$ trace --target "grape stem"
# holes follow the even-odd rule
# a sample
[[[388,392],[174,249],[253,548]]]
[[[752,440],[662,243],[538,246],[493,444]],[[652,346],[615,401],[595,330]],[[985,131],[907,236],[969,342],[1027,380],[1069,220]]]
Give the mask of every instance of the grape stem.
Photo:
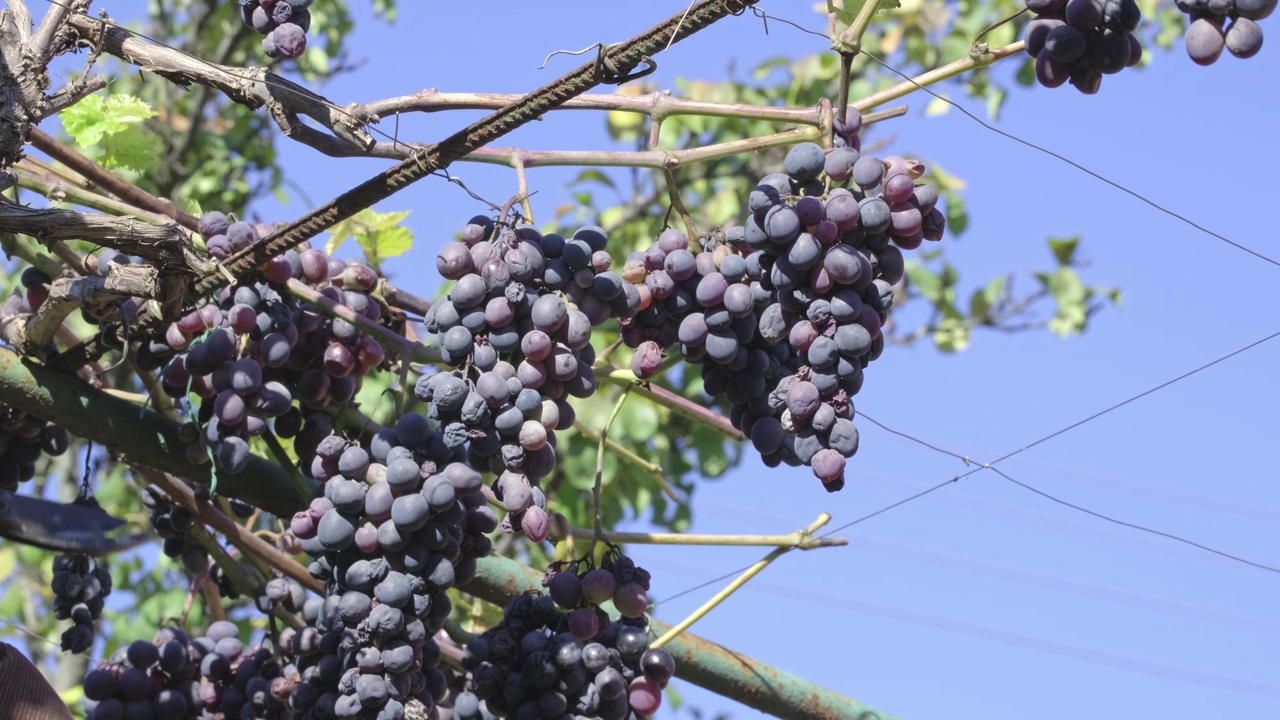
[[[189,583],[187,595],[184,601],[183,609],[179,618],[179,627],[185,627],[191,610],[194,605],[195,599],[198,591],[202,590],[204,581],[208,579],[209,568],[207,567],[192,576]]]
[[[797,547],[803,547],[803,544],[779,547],[771,552],[736,578],[731,583],[683,620],[671,628],[659,638],[651,643],[649,647],[662,647],[685,631],[726,599],[775,560]],[[830,521],[832,516],[828,513],[821,513],[817,519],[806,528],[795,533],[803,538],[811,535]]]
[[[222,568],[235,592],[246,597],[253,597],[256,584],[255,580],[249,577],[245,567],[234,559],[230,555],[209,533],[203,524],[197,523],[191,525],[190,534],[202,548],[211,556],[211,560]]]
[[[729,419],[700,404],[680,396],[665,388],[639,379],[630,371],[606,366],[597,375],[598,380],[622,387],[630,388],[642,397],[656,404],[667,408],[689,419],[717,430],[733,440],[741,441],[746,437],[728,421]]]
[[[88,190],[66,181],[63,177],[55,175],[44,168],[36,166],[30,157],[12,166],[19,187],[32,191],[51,200],[70,203],[113,215],[133,217],[150,224],[161,225],[172,222],[167,218]]]
[[[82,176],[88,181],[133,206],[161,215],[168,216],[183,227],[193,232],[197,230],[198,218],[180,209],[172,201],[159,198],[116,175],[86,156],[38,128],[32,127],[29,132],[29,142],[35,147]]]
[[[305,587],[317,593],[323,593],[323,583],[313,577],[308,570],[290,556],[243,527],[215,507],[197,498],[194,492],[187,484],[168,474],[141,465],[131,464],[132,468],[145,479],[165,491],[174,501],[202,523],[223,534],[241,553],[262,558],[270,567],[299,582]]]
[[[517,176],[517,185],[518,195],[526,221],[530,223],[534,223],[527,178],[526,168],[522,157],[518,154],[513,160],[512,164]]]
[[[314,305],[321,312],[331,317],[341,319],[354,325],[383,344],[386,349],[397,353],[402,359],[419,364],[436,364],[441,361],[439,355],[424,345],[412,342],[403,336],[334,301],[297,279],[290,279],[286,285],[291,296]]]
[[[557,110],[592,110],[636,113],[653,117],[656,124],[669,117],[681,115],[747,119],[811,125],[820,125],[821,117],[818,107],[797,108],[713,102],[681,98],[672,95],[670,89],[637,96],[598,93],[584,94],[561,105]],[[354,114],[367,113],[373,119],[406,112],[431,113],[452,110],[495,110],[506,106],[523,96],[516,94],[474,93],[450,93],[427,89],[408,95],[370,102],[356,107]]]
[[[733,546],[774,547],[790,549],[810,550],[825,547],[847,546],[848,542],[846,538],[813,538],[810,530],[800,530],[786,535],[719,534],[661,533],[611,532],[604,534],[603,539],[616,545],[633,544],[711,546]],[[565,537],[584,538],[593,536],[593,529],[570,527]]]
[[[17,257],[38,269],[50,277],[58,277],[63,271],[61,264],[39,249],[35,240],[28,236],[5,232],[0,232],[0,247],[8,258]]]
[[[292,461],[272,430],[268,427],[263,433],[261,438],[277,462],[285,471],[302,501],[309,503],[313,494],[310,488],[298,470],[296,464]]]
[[[623,406],[631,391],[631,387],[624,387],[604,425],[601,430],[597,450],[596,471],[592,494],[593,500],[594,532],[588,555],[589,557],[594,556],[595,547],[600,540],[607,542],[602,526],[600,497],[604,466],[604,456],[608,432]]]
[[[984,45],[978,46],[966,57],[926,72],[910,79],[856,101],[853,106],[863,112],[902,97],[923,88],[1023,52],[1024,44],[1021,40],[992,50]]]
[[[201,590],[207,612],[209,613],[211,620],[218,621],[222,621],[226,620],[225,610],[222,605],[220,594],[216,585],[206,572],[200,583]]]
[[[685,227],[690,251],[696,254],[702,251],[700,240],[701,236],[683,200],[680,189],[676,181],[673,167],[664,167],[663,171],[672,208],[681,219]]]
[[[860,52],[862,48],[862,38],[870,24],[875,13],[878,9],[881,0],[865,0],[852,24],[837,37],[833,39],[833,49],[842,52],[847,52],[853,54]]]
[[[684,504],[678,495],[663,476],[663,469],[661,465],[646,460],[634,452],[612,439],[604,437],[604,442],[608,448],[626,462],[636,465],[651,475],[660,488],[673,502]],[[599,442],[602,438],[602,434],[588,427],[576,419],[572,427],[587,440]]]
[[[455,620],[447,618],[442,629],[452,641],[461,645],[465,645],[480,636],[476,633],[468,632]]]

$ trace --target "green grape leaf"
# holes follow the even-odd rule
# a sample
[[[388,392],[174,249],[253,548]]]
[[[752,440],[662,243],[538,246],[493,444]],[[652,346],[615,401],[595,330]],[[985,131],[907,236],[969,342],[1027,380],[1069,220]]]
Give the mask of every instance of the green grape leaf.
[[[410,211],[381,213],[367,209],[333,226],[330,230],[331,236],[325,247],[326,254],[332,254],[347,239],[353,237],[361,248],[366,258],[371,264],[378,266],[387,258],[400,256],[411,248],[413,243],[413,232],[400,224],[408,216]]]
[[[1054,333],[1064,337],[1078,334],[1083,331],[1087,320],[1088,310],[1086,304],[1088,292],[1074,270],[1068,267],[1060,267],[1051,274],[1037,274],[1058,303],[1055,315],[1049,322],[1048,327]]]
[[[88,146],[96,145],[104,136],[119,132],[155,115],[154,111],[143,101],[131,95],[123,94],[110,96],[105,99],[97,95],[90,96],[62,112],[61,117],[65,129],[78,144]]]
[[[160,137],[154,134],[143,132],[140,127],[133,126],[114,133],[108,134],[105,138],[105,152],[102,158],[103,164],[109,168],[125,168],[131,170],[144,171],[154,169],[159,164],[163,147]]]
[[[839,21],[847,26],[853,23],[861,7],[865,4],[866,0],[859,2],[855,0],[851,0],[847,2],[842,2],[838,5],[832,0],[827,0],[827,12],[831,14],[835,14]]]
[[[940,321],[933,335],[935,344],[939,351],[947,353],[960,352],[968,347],[972,331],[963,319],[948,317]]]
[[[1058,264],[1065,267],[1071,265],[1080,240],[1079,236],[1064,238],[1049,238],[1048,242]]]
[[[942,280],[940,276],[936,275],[919,263],[912,261],[905,264],[905,272],[910,285],[915,288],[918,293],[935,304],[940,300],[942,288]]]
[[[970,303],[970,315],[972,320],[976,322],[982,322],[990,310],[999,302],[1005,291],[1007,284],[1007,279],[1004,275],[990,281],[987,286],[973,293]]]

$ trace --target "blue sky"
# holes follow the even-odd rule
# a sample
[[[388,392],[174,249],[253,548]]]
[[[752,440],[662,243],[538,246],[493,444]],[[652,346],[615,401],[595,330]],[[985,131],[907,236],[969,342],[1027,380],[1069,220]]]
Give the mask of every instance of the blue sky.
[[[842,533],[850,546],[785,556],[693,629],[699,634],[906,719],[1056,720],[1080,717],[1271,717],[1280,709],[1280,623],[1274,611],[1280,577],[1052,504],[988,472],[981,472]],[[996,458],[1280,329],[1275,290],[1280,269],[1223,244],[1052,158],[998,136],[956,112],[926,118],[917,94],[910,115],[876,131],[894,150],[935,162],[966,181],[971,226],[962,239],[945,241],[969,288],[1005,271],[1050,266],[1045,237],[1082,234],[1085,282],[1123,287],[1124,307],[1097,315],[1085,336],[1066,340],[1044,333],[980,333],[964,353],[946,357],[927,345],[889,349],[871,368],[857,407],[888,426],[979,461]],[[1274,451],[1280,390],[1278,338],[1040,445],[1000,465],[1012,477],[1097,511],[1170,532],[1271,565],[1280,566],[1280,476]],[[1248,62],[1226,56],[1210,69],[1192,65],[1179,46],[1144,69],[1106,78],[1101,94],[1087,98],[1070,89],[1013,91],[998,127],[1048,147],[1264,254],[1280,257],[1273,220],[1280,149],[1274,138],[1275,99],[1263,90],[1280,69],[1280,49],[1268,47]],[[370,100],[422,90],[527,92],[577,63],[563,58],[537,71],[549,51],[620,40],[683,8],[682,0],[628,4],[558,0],[544,3],[401,3],[400,20],[388,28],[355,1],[358,25],[348,44],[364,68],[334,80],[323,92],[337,102]],[[787,532],[831,511],[835,527],[967,470],[961,462],[860,422],[862,442],[843,493],[828,496],[805,468],[768,471],[750,456],[730,475],[698,488],[693,532]],[[771,56],[822,52],[822,40],[747,16],[729,20],[660,56],[657,78],[724,79]],[[445,182],[428,178],[377,207],[383,211],[411,208],[416,252],[388,269],[408,288],[431,292],[435,274],[420,271],[463,222],[485,208]],[[652,595],[660,600],[760,558],[765,550],[636,547],[632,553],[655,574]],[[280,158],[285,177],[318,204],[387,165],[377,160],[335,160],[282,140]],[[539,149],[609,148],[602,114],[558,113],[499,142]],[[460,163],[450,170],[487,198],[515,194],[512,170]],[[430,141],[453,132],[480,113],[458,112],[403,119],[399,137]],[[541,217],[564,199],[572,168],[530,171]],[[705,710],[751,719],[759,713],[677,681],[683,697]],[[806,4],[765,0],[760,7],[819,30],[824,23]],[[714,593],[715,585],[662,604],[657,615],[674,623]],[[311,207],[296,192],[285,208],[270,199],[254,207],[267,219],[289,218]],[[107,3],[116,19],[139,17],[142,2]]]

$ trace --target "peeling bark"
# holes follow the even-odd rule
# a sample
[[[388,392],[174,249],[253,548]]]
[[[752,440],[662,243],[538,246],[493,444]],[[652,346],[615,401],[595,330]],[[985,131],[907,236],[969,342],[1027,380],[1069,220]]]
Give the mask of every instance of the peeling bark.
[[[44,117],[46,101],[43,91],[49,84],[44,63],[36,61],[31,54],[28,42],[31,36],[30,15],[24,18],[10,10],[0,11],[0,171],[19,159],[27,130],[32,123]]]
[[[109,316],[113,307],[132,297],[151,299],[158,297],[162,289],[160,274],[154,267],[143,265],[113,265],[106,276],[72,277],[57,278],[52,284],[47,298],[36,312],[0,319],[0,338],[26,355],[39,356],[45,354],[56,332],[68,316],[78,308],[84,308],[96,316]]]

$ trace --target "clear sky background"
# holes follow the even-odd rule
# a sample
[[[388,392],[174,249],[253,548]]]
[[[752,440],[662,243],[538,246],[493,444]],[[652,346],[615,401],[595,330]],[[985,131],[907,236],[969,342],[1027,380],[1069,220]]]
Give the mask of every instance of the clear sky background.
[[[692,630],[703,636],[909,720],[1280,717],[1280,576],[1056,506],[986,470],[841,533],[850,546],[785,556]],[[920,111],[929,98],[916,94],[910,116],[876,127],[871,135],[965,179],[972,225],[962,238],[945,240],[969,290],[1003,271],[1051,267],[1045,237],[1083,234],[1084,282],[1123,287],[1124,307],[1097,315],[1084,337],[979,332],[969,350],[946,357],[927,345],[890,349],[871,367],[857,407],[888,426],[979,461],[994,459],[1279,330],[1276,289],[1280,268],[1231,248],[1052,158],[1000,137],[954,111],[927,119]],[[1195,540],[1273,566],[1280,566],[1280,472],[1276,457],[1279,338],[1037,446],[999,466],[1014,478],[1096,511]],[[1084,97],[1069,87],[1012,92],[998,127],[1054,150],[1261,253],[1278,258],[1274,79],[1280,71],[1280,46],[1245,62],[1226,56],[1210,69],[1192,65],[1179,45],[1145,69],[1107,77],[1100,95]],[[564,57],[537,71],[548,52],[623,39],[683,8],[684,0],[632,3],[574,1],[465,3],[401,0],[398,23],[387,27],[356,0],[357,27],[347,45],[364,66],[322,89],[334,102],[367,101],[432,87],[449,91],[524,92],[577,65]],[[783,533],[830,511],[836,527],[967,470],[960,462],[859,421],[863,441],[842,494],[825,494],[807,468],[768,470],[750,455],[731,474],[697,488],[692,532]],[[770,57],[827,51],[820,39],[748,16],[730,19],[661,55],[656,79],[666,87],[677,77],[722,81]],[[427,294],[435,289],[434,252],[482,206],[445,181],[427,179],[378,206],[379,211],[411,209],[416,251],[388,267],[398,283]],[[277,144],[291,199],[252,206],[265,220],[289,219],[386,167],[385,160],[333,160],[284,139]],[[633,547],[635,558],[654,573],[652,595],[658,601],[759,559],[764,550]],[[602,114],[565,111],[498,143],[541,149],[610,148]],[[450,169],[486,198],[516,193],[511,170],[461,163]],[[443,113],[403,119],[399,137],[432,142],[481,113]],[[573,168],[530,171],[540,220],[565,199]],[[760,714],[677,680],[679,693],[702,710],[748,719]],[[762,9],[820,30],[825,22],[804,3],[763,0]],[[657,616],[675,623],[716,591],[718,584],[659,605]],[[102,3],[119,20],[142,17],[142,1]],[[659,717],[692,717],[664,706]]]

